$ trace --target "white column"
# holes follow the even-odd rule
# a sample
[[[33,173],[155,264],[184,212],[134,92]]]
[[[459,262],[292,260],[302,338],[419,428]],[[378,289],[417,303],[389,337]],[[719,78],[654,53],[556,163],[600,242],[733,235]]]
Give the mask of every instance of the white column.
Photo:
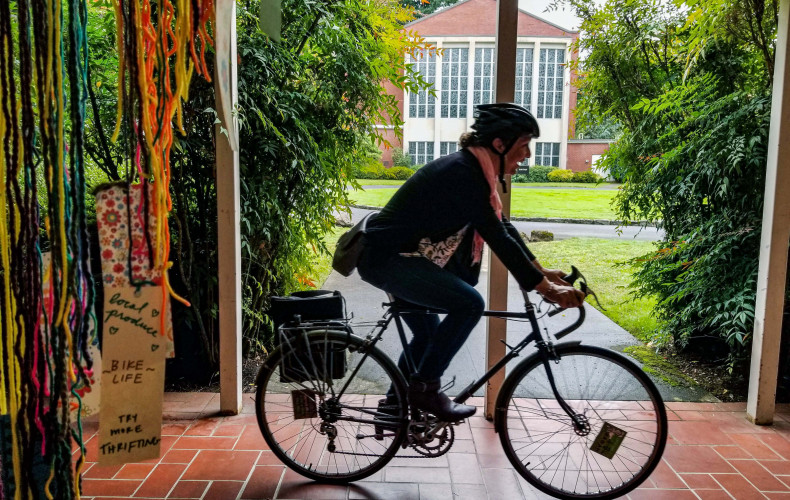
[[[790,237],[790,170],[790,92],[786,86],[790,81],[790,66],[788,62],[788,25],[790,21],[790,0],[780,0],[773,86],[773,95],[766,170],[765,194],[755,313],[755,318],[747,411],[747,417],[756,424],[771,425],[774,416],[785,287],[788,244]]]
[[[226,123],[223,113],[223,92],[234,104],[238,101],[237,82],[236,17],[234,0],[223,0],[217,3],[217,9],[231,9],[229,25],[217,26],[216,30],[229,29],[229,52],[227,61],[229,82],[220,80],[221,71],[215,71],[215,82],[216,108],[222,123],[215,126],[216,148],[216,175],[218,230],[219,345],[220,349],[220,413],[225,414],[239,414],[242,407],[242,377],[241,373],[242,323],[241,274],[239,154],[232,148],[227,136],[220,132],[220,126],[233,133],[237,130],[235,122]],[[214,68],[220,68],[221,64],[216,64]]]
[[[563,88],[562,111],[562,119],[559,158],[559,169],[567,169],[568,126],[569,128],[571,78],[570,67],[571,59],[570,42],[567,42],[565,50],[565,66],[563,72],[564,81]]]
[[[495,102],[513,102],[515,93],[515,72],[518,8],[517,0],[498,0],[497,34],[496,43],[496,84]],[[508,293],[508,271],[493,253],[489,251],[488,300],[488,307],[493,310],[506,310]],[[503,319],[489,317],[487,321],[487,338],[486,361],[488,370],[505,355],[505,347],[502,341],[506,340],[507,323]],[[485,396],[485,417],[493,420],[496,398],[505,376],[503,369],[487,382]],[[504,195],[498,185],[502,199],[504,216],[510,216],[510,189]],[[509,176],[506,184],[511,185]]]
[[[443,70],[443,56],[437,55],[436,59],[435,84],[436,93],[433,123],[434,124],[433,128],[434,134],[433,138],[435,146],[433,147],[439,148],[439,144],[442,133],[442,128],[443,120],[441,117],[442,78]],[[441,39],[436,42],[437,51],[443,49],[443,42]],[[440,150],[435,148],[434,154],[436,156],[439,154]]]
[[[470,130],[471,125],[474,123],[474,86],[475,82],[476,48],[476,41],[472,38],[469,43],[468,73],[467,78],[468,85],[467,94],[466,131]]]

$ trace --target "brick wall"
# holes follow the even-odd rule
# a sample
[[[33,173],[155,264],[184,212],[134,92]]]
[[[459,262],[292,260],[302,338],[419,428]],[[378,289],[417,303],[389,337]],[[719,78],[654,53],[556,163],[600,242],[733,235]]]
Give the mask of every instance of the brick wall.
[[[468,0],[443,11],[408,24],[405,29],[408,31],[413,29],[423,34],[434,36],[452,35],[485,36],[491,36],[496,33],[497,0]],[[565,36],[568,32],[558,27],[553,26],[525,12],[520,11],[518,22],[518,35],[529,36]]]
[[[609,141],[577,140],[572,140],[568,142],[567,155],[567,169],[574,171],[585,171],[591,169],[591,160],[593,155],[600,155],[607,151],[609,145]]]

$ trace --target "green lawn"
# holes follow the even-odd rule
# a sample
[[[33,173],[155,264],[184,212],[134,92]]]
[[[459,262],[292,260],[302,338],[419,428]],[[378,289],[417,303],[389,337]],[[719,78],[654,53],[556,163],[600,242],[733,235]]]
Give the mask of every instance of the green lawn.
[[[629,287],[633,268],[624,263],[633,258],[646,254],[655,248],[653,243],[633,240],[612,240],[592,238],[574,238],[560,241],[529,243],[530,248],[544,267],[569,270],[573,264],[585,275],[591,288],[595,291],[605,310],[604,314],[633,335],[643,341],[650,341],[650,334],[658,327],[653,313],[654,299],[633,299],[634,290]],[[594,299],[589,298],[588,302],[595,307]]]
[[[513,189],[511,200],[511,215],[519,217],[576,218],[585,219],[596,219],[615,220],[616,216],[611,207],[611,202],[619,190],[605,189],[577,189],[543,188],[541,189]],[[349,196],[353,203],[360,205],[383,207],[396,190],[392,189],[370,189],[354,191]]]

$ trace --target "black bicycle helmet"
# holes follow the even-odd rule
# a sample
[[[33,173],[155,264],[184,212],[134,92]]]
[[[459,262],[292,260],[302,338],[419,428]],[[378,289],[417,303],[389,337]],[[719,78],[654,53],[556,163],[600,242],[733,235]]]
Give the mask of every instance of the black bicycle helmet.
[[[506,193],[506,187],[504,176],[505,157],[520,136],[529,135],[533,138],[539,137],[540,131],[537,121],[527,109],[514,103],[492,103],[478,105],[475,109],[475,122],[472,126],[476,142],[493,150],[500,158],[500,167],[499,180]],[[505,145],[505,151],[499,152],[493,146],[493,141],[499,137]]]

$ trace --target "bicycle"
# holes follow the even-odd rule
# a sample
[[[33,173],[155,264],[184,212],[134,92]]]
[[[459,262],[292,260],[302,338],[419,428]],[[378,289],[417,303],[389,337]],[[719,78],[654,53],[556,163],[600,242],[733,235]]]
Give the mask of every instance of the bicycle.
[[[509,461],[528,482],[544,493],[565,498],[613,498],[626,494],[644,481],[660,461],[667,439],[667,417],[662,399],[654,384],[636,364],[620,354],[598,347],[581,345],[581,341],[555,342],[541,335],[538,320],[564,311],[552,305],[542,316],[525,291],[525,312],[485,311],[484,315],[528,322],[532,331],[479,379],[468,386],[453,400],[463,403],[534,341],[536,351],[508,372],[496,400],[494,425]],[[436,457],[448,452],[454,441],[454,426],[423,412],[408,408],[406,379],[394,362],[375,346],[393,321],[404,347],[407,343],[401,315],[439,312],[396,304],[391,297],[384,315],[364,339],[355,335],[347,322],[298,321],[282,328],[291,334],[262,364],[257,379],[256,410],[261,433],[276,456],[295,472],[318,481],[341,484],[362,479],[380,470],[403,448],[411,448],[420,457]],[[583,305],[575,322],[554,334],[557,341],[578,328],[586,318]],[[580,288],[586,293],[591,292],[584,277],[575,269],[570,281],[581,275]],[[390,394],[383,408],[380,399],[389,388]],[[405,351],[408,365],[413,370],[414,364]]]

